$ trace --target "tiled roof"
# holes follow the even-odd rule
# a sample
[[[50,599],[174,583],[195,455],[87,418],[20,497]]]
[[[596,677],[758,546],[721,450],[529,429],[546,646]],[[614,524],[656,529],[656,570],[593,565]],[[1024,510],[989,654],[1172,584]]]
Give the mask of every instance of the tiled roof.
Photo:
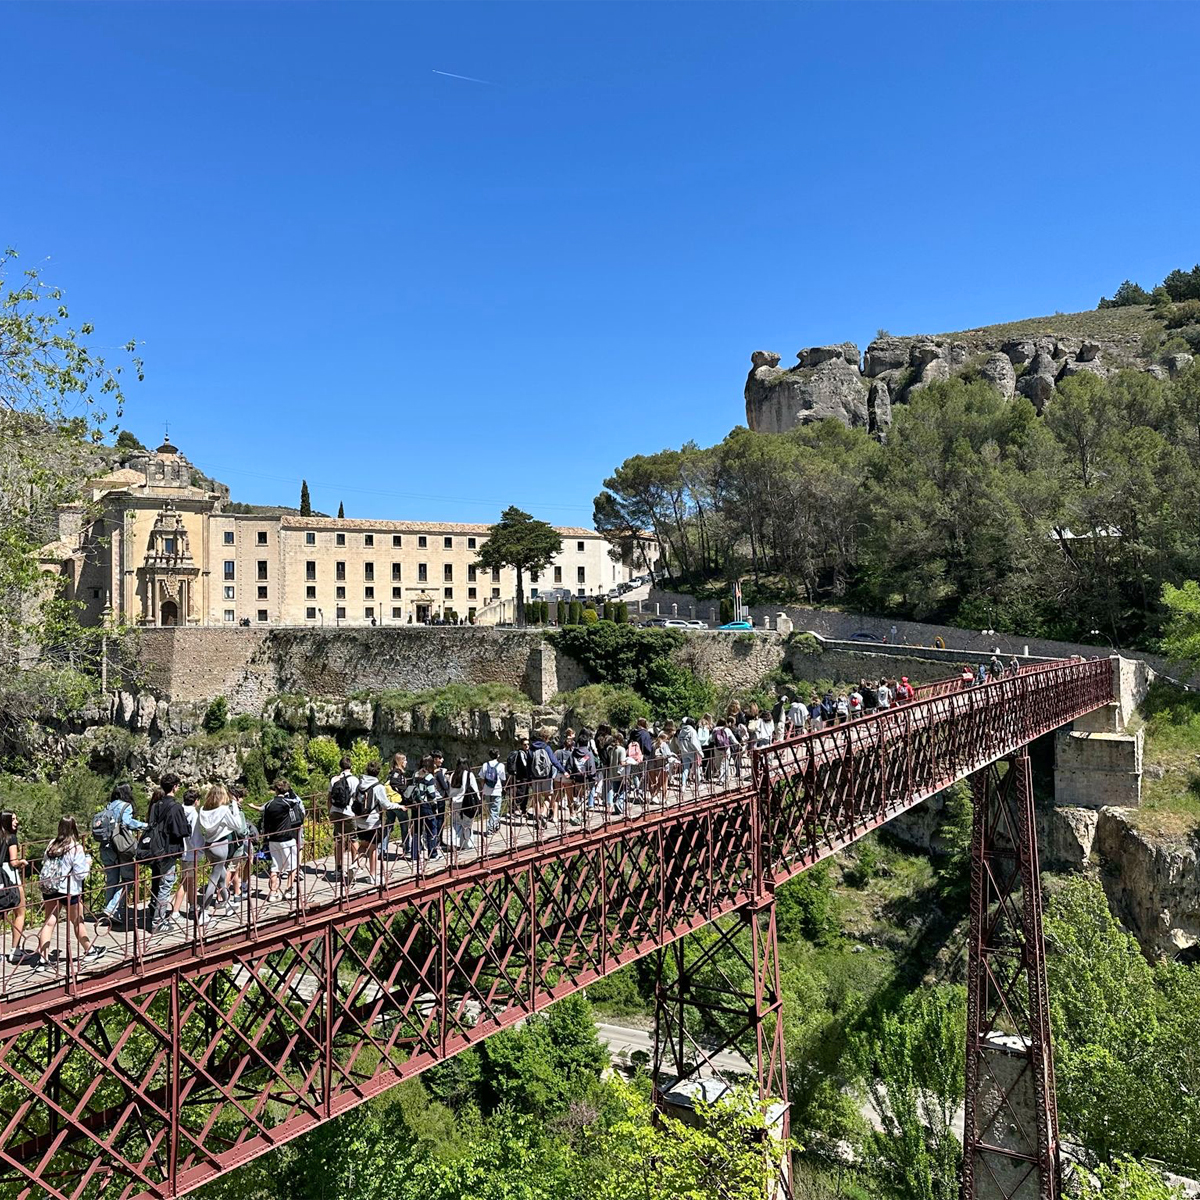
[[[490,532],[491,525],[453,522],[428,522],[317,517],[303,517],[296,515],[284,515],[281,520],[282,527],[293,529],[316,529],[379,531],[407,533],[462,534],[486,534]],[[565,536],[597,538],[601,536],[594,530],[576,527],[556,527],[555,531]]]

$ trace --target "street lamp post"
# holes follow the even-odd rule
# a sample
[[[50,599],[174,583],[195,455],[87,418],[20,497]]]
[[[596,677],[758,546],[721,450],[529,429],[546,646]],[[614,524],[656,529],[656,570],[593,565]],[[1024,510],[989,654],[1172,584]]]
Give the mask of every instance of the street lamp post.
[[[319,616],[321,626],[323,627],[323,608],[318,607],[317,611]]]

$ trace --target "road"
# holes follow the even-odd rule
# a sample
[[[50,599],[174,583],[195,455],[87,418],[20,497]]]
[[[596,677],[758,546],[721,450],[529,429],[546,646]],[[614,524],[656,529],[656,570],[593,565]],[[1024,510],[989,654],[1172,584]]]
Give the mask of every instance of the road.
[[[600,1038],[606,1045],[614,1061],[620,1059],[629,1060],[636,1051],[643,1051],[651,1060],[653,1056],[653,1031],[608,1024],[597,1022],[597,1031]],[[713,1062],[719,1070],[745,1074],[753,1074],[753,1067],[740,1055],[733,1051],[715,1055]]]

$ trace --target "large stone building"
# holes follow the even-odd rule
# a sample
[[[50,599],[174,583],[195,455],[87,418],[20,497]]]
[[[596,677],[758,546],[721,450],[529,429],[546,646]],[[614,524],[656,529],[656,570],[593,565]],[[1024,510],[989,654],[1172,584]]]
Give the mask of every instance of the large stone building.
[[[477,524],[303,517],[291,510],[230,511],[227,488],[203,477],[174,445],[166,444],[126,458],[117,470],[89,482],[84,503],[61,512],[59,539],[42,550],[43,567],[66,575],[69,591],[82,605],[85,621],[164,626],[295,625],[420,623],[452,614],[491,623],[512,618],[515,570],[482,570],[475,565],[489,527]],[[592,529],[558,528],[564,544],[547,572],[525,581],[528,598],[563,589],[576,596],[599,596],[654,564],[657,554],[650,542],[636,564],[617,561],[608,542]]]

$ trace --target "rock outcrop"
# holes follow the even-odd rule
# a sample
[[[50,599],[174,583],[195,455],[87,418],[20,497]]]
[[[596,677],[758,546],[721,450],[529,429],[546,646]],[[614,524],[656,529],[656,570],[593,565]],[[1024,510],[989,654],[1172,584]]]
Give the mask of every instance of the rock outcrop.
[[[860,369],[857,347],[852,343],[809,347],[799,352],[797,366],[781,369],[779,354],[756,350],[745,388],[747,424],[756,431],[779,432],[829,417],[885,435],[894,406],[935,383],[960,376],[982,378],[1007,399],[1023,394],[1041,413],[1063,381],[1084,373],[1105,377],[1122,368],[1142,369],[1160,379],[1173,378],[1192,364],[1193,356],[1177,352],[1154,364],[1146,361],[1139,336],[1131,334],[1114,338],[1046,334],[1021,338],[1001,338],[982,328],[944,337],[879,335],[867,346]]]
[[[745,386],[747,423],[751,429],[764,432],[781,432],[814,421],[833,417],[852,427],[869,426],[868,387],[859,369],[857,348],[853,343],[812,347],[799,351],[797,366],[786,370],[779,368],[779,355],[759,350],[752,355],[752,368]]]

